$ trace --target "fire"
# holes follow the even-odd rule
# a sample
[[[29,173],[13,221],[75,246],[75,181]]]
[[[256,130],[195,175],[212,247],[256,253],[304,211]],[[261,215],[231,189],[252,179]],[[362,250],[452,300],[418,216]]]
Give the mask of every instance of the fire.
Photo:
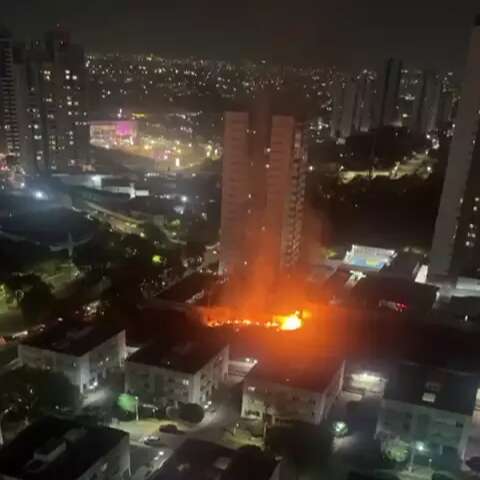
[[[273,317],[274,322],[279,324],[279,329],[283,331],[292,331],[300,329],[303,325],[303,321],[301,317],[300,312],[296,311],[295,313],[284,316],[282,315],[277,315]]]
[[[255,315],[243,315],[233,309],[226,307],[209,307],[202,309],[203,318],[206,324],[211,327],[218,327],[224,325],[231,325],[237,327],[262,326],[266,328],[270,328],[283,331],[292,331],[300,329],[304,326],[304,319],[311,318],[311,311],[306,309],[298,310],[292,313],[286,315],[262,313]]]

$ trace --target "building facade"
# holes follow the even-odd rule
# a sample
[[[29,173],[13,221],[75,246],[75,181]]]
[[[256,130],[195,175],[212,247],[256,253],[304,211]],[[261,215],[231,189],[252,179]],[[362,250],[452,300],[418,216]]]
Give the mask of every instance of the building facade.
[[[402,62],[397,59],[390,58],[386,62],[385,66],[377,79],[375,116],[375,127],[379,127],[396,125],[399,121],[399,111],[398,106],[400,85],[402,74]]]
[[[319,425],[328,414],[342,388],[344,373],[344,362],[321,359],[314,363],[297,367],[293,365],[282,367],[264,364],[260,361],[246,377],[243,386],[241,417],[262,420],[272,424],[278,422],[295,420]],[[328,367],[324,369],[323,362],[328,362]]]
[[[0,123],[1,127],[0,138],[0,147],[1,153],[17,158],[15,159],[25,158],[28,154],[27,150],[29,137],[27,126],[26,107],[26,80],[22,60],[22,47],[15,44],[12,36],[10,32],[6,30],[0,30]]]
[[[104,380],[109,373],[122,368],[126,357],[125,331],[117,329],[100,329],[88,324],[79,324],[74,327],[59,324],[20,344],[18,348],[18,355],[22,364],[31,368],[48,370],[64,374],[79,390],[81,394],[93,389]]]
[[[358,85],[355,79],[351,79],[346,83],[344,97],[344,103],[342,111],[342,117],[340,127],[340,136],[345,139],[351,136],[355,129],[355,118],[359,100],[359,90]]]
[[[260,259],[275,272],[293,267],[299,259],[302,228],[307,162],[304,128],[293,116],[271,114],[269,100],[260,94],[251,112],[226,112],[225,120],[220,255],[220,271],[227,274],[244,269]]]
[[[36,478],[40,479],[85,480],[99,479],[108,480],[127,480],[130,476],[130,463],[129,434],[122,431],[105,427],[80,425],[73,421],[51,417],[44,417],[30,425],[18,434],[13,441],[0,451],[0,479],[19,480]]]
[[[451,125],[455,117],[457,102],[457,96],[451,81],[450,75],[447,75],[442,78],[438,112],[436,120],[436,125],[439,130],[443,130]]]
[[[434,281],[438,279],[455,278],[461,275],[474,275],[480,266],[480,186],[478,180],[480,173],[480,131],[479,127],[480,97],[480,63],[478,59],[480,52],[480,17],[477,17],[471,40],[460,103],[450,150],[446,174],[437,217],[430,258],[429,277]]]
[[[354,115],[353,122],[355,132],[365,133],[370,131],[373,125],[374,115],[375,78],[373,74],[367,70],[364,70],[357,78],[357,83],[358,95],[356,107]]]
[[[2,91],[2,120],[7,153],[16,157],[26,172],[30,174],[44,173],[48,171],[61,171],[74,167],[80,167],[88,163],[89,155],[89,130],[87,122],[87,72],[83,49],[79,46],[71,43],[69,34],[61,30],[56,30],[47,33],[42,41],[36,41],[27,47],[14,44],[10,35],[5,32],[0,35],[0,87]]]
[[[125,365],[125,391],[130,394],[138,396],[141,402],[162,406],[178,405],[180,403],[194,403],[202,406],[206,406],[214,392],[227,377],[229,349],[226,345],[218,346],[205,344],[201,345],[195,342],[188,342],[165,348],[154,344],[138,351],[128,358]]]
[[[332,113],[330,121],[330,134],[331,138],[335,139],[340,136],[340,128],[342,121],[344,103],[345,93],[345,86],[346,84],[343,78],[337,77],[333,82],[331,94],[332,102]]]
[[[333,99],[333,109],[331,123],[331,137],[337,139],[339,138],[345,140],[353,134],[364,133],[368,132],[372,128],[374,111],[373,112],[375,91],[374,82],[374,76],[366,70],[346,81],[338,81]]]
[[[420,80],[417,86],[417,90],[413,106],[413,110],[409,126],[412,131],[421,134],[426,134],[436,128],[436,123],[439,107],[441,91],[441,81],[434,72],[426,71],[421,74]]]
[[[426,455],[455,453],[463,460],[469,436],[471,432],[473,415],[475,408],[478,380],[471,375],[443,370],[433,370],[417,365],[408,364],[399,366],[389,376],[377,424],[376,435],[380,438],[397,438],[412,446],[421,445],[421,450]]]

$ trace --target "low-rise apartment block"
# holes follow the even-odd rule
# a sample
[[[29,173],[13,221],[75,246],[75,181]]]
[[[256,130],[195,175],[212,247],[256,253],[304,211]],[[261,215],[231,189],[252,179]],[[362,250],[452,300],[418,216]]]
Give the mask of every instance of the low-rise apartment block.
[[[63,374],[83,393],[96,387],[110,372],[122,368],[126,357],[125,330],[119,327],[105,323],[94,324],[83,322],[72,322],[62,321],[40,333],[25,340],[19,345],[18,354],[23,365],[33,368],[52,370]]]
[[[292,420],[318,424],[325,418],[342,388],[344,372],[344,362],[340,360],[331,358],[312,358],[305,362],[289,360],[274,362],[273,360],[259,361],[246,377],[243,385],[242,408],[242,417],[264,420],[272,424],[279,421]]]
[[[158,341],[136,352],[127,359],[125,369],[126,393],[138,396],[141,401],[160,406],[178,405],[180,403],[194,403],[205,406],[210,399],[213,392],[225,379],[228,367],[229,347],[225,343],[206,340],[194,340],[171,343]]]

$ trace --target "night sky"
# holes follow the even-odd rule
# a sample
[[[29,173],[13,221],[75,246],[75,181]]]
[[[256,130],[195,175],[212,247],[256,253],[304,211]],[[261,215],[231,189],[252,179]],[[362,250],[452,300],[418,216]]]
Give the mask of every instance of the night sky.
[[[468,40],[475,14],[480,12],[480,2],[476,0],[298,0],[249,0],[243,1],[219,0],[1,0],[0,17],[19,39],[34,38],[56,23],[60,23],[73,32],[75,39],[84,44],[89,51],[152,52],[180,56],[193,55],[225,59],[264,58],[278,62],[337,64],[343,68],[357,68],[363,66],[374,66],[387,56],[397,56],[414,66],[461,70],[464,64]]]

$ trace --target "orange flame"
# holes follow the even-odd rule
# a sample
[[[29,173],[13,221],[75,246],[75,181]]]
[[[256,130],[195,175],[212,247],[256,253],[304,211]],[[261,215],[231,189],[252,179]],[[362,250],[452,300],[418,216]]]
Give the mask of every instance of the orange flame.
[[[280,330],[285,331],[292,331],[300,329],[303,325],[303,321],[301,315],[299,311],[296,311],[295,313],[287,315],[275,315],[273,318],[274,322],[279,324]]]

